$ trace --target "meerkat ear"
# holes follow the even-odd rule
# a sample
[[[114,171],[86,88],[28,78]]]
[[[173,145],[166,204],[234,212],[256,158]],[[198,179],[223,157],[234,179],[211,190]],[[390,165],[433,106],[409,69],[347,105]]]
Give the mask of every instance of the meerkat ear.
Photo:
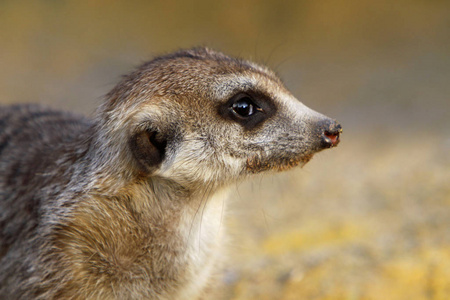
[[[162,162],[165,156],[167,141],[159,131],[155,130],[144,130],[139,132],[132,136],[129,143],[131,151],[138,162],[142,170],[148,173],[156,170]]]

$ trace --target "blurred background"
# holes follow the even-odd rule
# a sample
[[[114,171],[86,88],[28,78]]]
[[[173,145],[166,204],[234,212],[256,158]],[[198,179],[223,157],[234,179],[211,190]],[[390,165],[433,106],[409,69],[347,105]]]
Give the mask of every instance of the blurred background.
[[[192,1],[15,1],[1,0],[0,5],[0,104],[31,102],[45,103],[58,108],[90,114],[123,74],[156,55],[179,49],[202,45],[265,64],[276,70],[292,93],[310,107],[336,119],[343,125],[344,133],[339,147],[319,154],[303,168],[275,175],[266,175],[238,185],[230,203],[227,224],[231,232],[230,258],[223,273],[224,286],[219,295],[225,299],[450,299],[450,2],[445,0],[401,0],[247,1],[243,0],[213,1],[200,0]]]

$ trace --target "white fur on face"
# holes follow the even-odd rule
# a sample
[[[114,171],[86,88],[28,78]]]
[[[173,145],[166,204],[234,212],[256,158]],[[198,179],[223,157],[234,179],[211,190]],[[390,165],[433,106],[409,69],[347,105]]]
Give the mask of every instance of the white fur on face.
[[[311,118],[324,118],[325,116],[309,108],[296,98],[282,86],[277,82],[268,79],[259,74],[252,73],[248,75],[236,75],[234,74],[226,76],[216,83],[212,88],[215,94],[216,99],[221,99],[222,101],[231,97],[238,91],[244,91],[251,88],[256,90],[260,90],[271,96],[276,103],[276,105],[286,111],[292,118],[292,120],[306,119]]]

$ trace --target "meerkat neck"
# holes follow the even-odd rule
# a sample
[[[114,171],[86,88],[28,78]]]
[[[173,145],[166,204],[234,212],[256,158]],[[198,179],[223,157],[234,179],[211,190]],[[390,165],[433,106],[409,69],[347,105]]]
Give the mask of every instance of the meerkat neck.
[[[150,177],[129,182],[118,188],[115,194],[105,194],[92,189],[74,206],[70,217],[58,228],[56,246],[64,256],[65,263],[77,266],[71,276],[73,282],[82,282],[95,279],[80,274],[106,274],[103,279],[112,280],[127,278],[136,278],[136,295],[145,295],[149,285],[144,279],[153,276],[165,281],[163,286],[156,285],[155,290],[167,286],[178,289],[177,296],[170,299],[192,299],[210,278],[213,271],[223,256],[221,248],[224,242],[225,227],[223,218],[226,207],[227,189],[187,190],[167,179],[156,177]],[[97,272],[86,272],[93,266],[98,268]],[[102,289],[106,296],[110,288],[106,285]],[[113,186],[115,178],[110,178],[111,182]],[[102,260],[95,264],[97,257]]]
[[[180,185],[170,180],[158,177],[152,177],[147,179],[142,179],[125,186],[119,193],[123,197],[129,202],[132,213],[138,215],[147,220],[145,223],[156,223],[163,222],[168,219],[172,219],[177,215],[177,221],[181,227],[183,222],[190,222],[191,227],[196,223],[205,221],[204,227],[209,225],[208,220],[201,220],[206,214],[211,213],[218,214],[219,220],[222,220],[222,215],[226,206],[225,197],[228,193],[228,188],[218,188],[214,186],[207,186],[193,190]],[[193,227],[189,230],[195,230]]]

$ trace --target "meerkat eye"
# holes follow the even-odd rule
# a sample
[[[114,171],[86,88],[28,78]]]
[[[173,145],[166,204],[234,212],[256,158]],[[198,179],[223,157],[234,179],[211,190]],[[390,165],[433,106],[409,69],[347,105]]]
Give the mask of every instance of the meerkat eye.
[[[219,104],[218,108],[218,112],[224,119],[233,121],[243,126],[245,130],[250,130],[256,128],[266,120],[271,117],[276,113],[277,109],[271,97],[261,92],[250,90],[238,93],[229,98],[228,101]]]
[[[234,102],[231,107],[234,113],[241,117],[245,117],[243,118],[249,117],[253,115],[258,111],[261,110],[250,98],[251,97],[243,97]]]

